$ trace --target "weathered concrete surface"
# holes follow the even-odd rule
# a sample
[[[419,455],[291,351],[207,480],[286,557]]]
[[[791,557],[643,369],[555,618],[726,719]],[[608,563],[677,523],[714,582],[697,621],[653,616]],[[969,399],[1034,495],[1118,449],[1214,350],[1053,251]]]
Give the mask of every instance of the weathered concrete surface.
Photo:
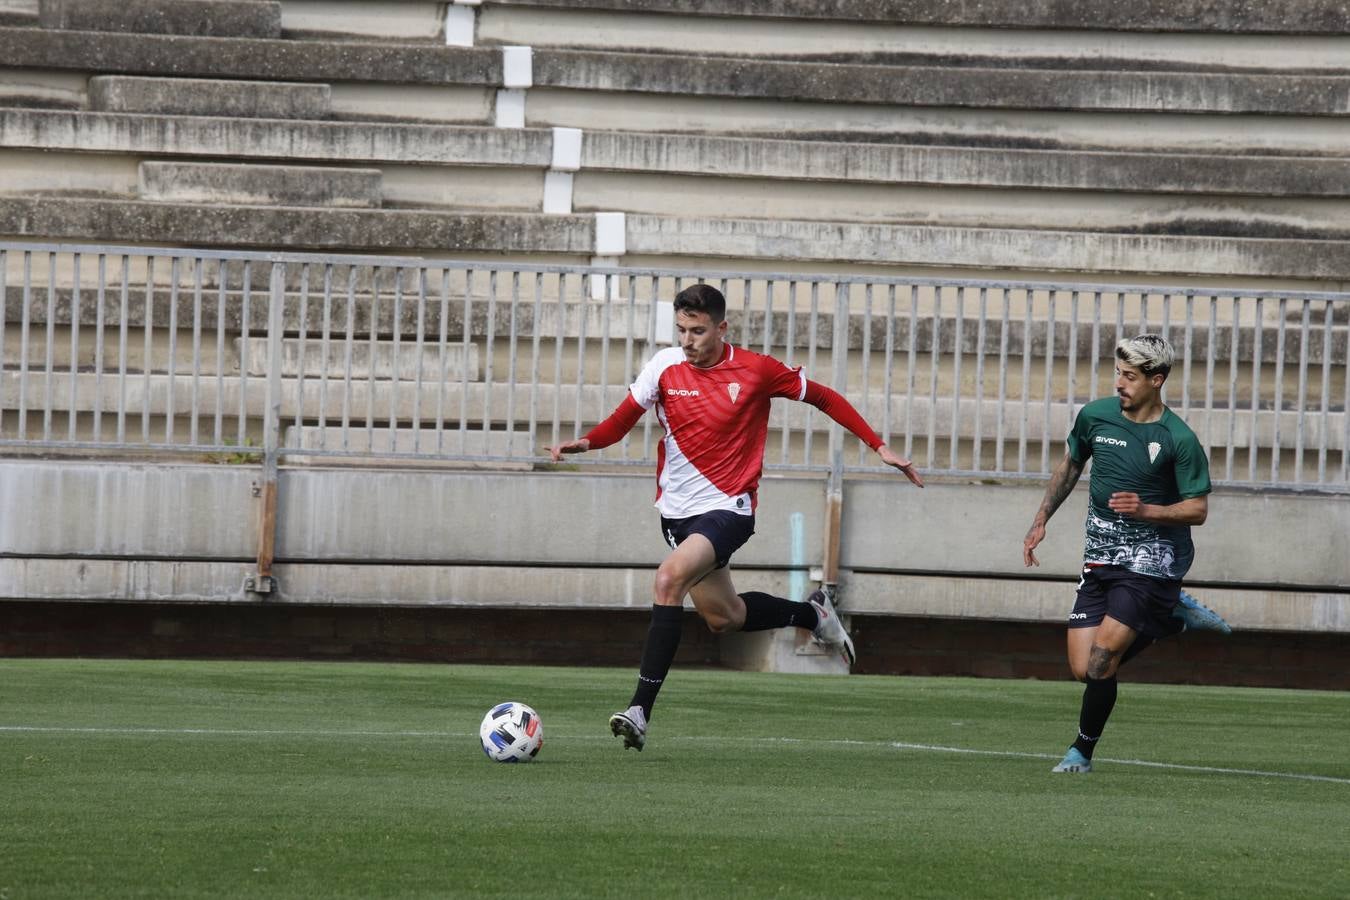
[[[228,157],[366,163],[436,164],[477,166],[510,164],[517,166],[545,169],[551,161],[552,135],[548,129],[502,129],[482,127],[355,122],[265,121],[231,118],[6,109],[0,117],[0,147],[135,154]]]
[[[653,570],[665,552],[651,508],[652,474],[606,476],[556,472],[527,474],[283,469],[277,554],[282,603],[645,608]],[[251,490],[257,466],[132,465],[10,461],[0,464],[0,506],[9,512],[0,522],[0,597],[55,599],[232,602],[245,600],[241,585],[251,566],[256,512]],[[1030,572],[1021,565],[1021,538],[1044,489],[1038,482],[1021,485],[934,484],[922,491],[889,478],[849,481],[845,491],[842,572],[845,611],[867,614],[1061,621],[1070,601],[1081,552],[1081,489],[1061,508],[1040,551],[1043,566]],[[1211,498],[1211,521],[1196,531],[1198,558],[1188,582],[1241,628],[1281,631],[1350,631],[1350,565],[1340,545],[1350,526],[1350,506],[1333,497],[1220,491]],[[737,585],[793,596],[803,590],[808,568],[821,562],[825,488],[821,479],[768,477],[763,484],[757,536],[737,555]]]
[[[92,110],[113,113],[145,113],[160,116],[182,116],[186,115],[229,118],[312,119],[328,117],[331,105],[331,92],[328,85],[317,84],[173,78],[151,78],[108,75],[89,79],[89,104]]]
[[[438,345],[428,344],[419,350],[414,340],[404,338],[396,355],[394,342],[385,340],[372,342],[368,339],[353,342],[349,350],[343,338],[333,339],[326,349],[317,335],[310,334],[302,346],[299,338],[284,338],[281,343],[282,377],[291,378],[304,374],[307,378],[344,377],[349,365],[352,378],[395,378],[407,381],[459,380],[464,377],[471,381],[479,380],[479,347],[477,343],[447,343],[443,354]],[[245,360],[248,374],[258,376],[267,374],[269,350],[268,338],[234,338],[236,358]]]
[[[274,0],[120,0],[116,2],[89,2],[85,0],[40,0],[39,23],[44,28],[102,32],[125,32],[142,34],[204,35],[218,37],[280,38],[281,34],[281,3]]]
[[[372,209],[380,207],[382,176],[379,169],[225,163],[146,161],[139,166],[140,194],[143,199],[182,203],[247,205],[251,206],[316,207],[339,209]]]
[[[494,5],[527,7],[603,9],[635,12],[839,20],[890,23],[1017,28],[1096,29],[1131,31],[1200,31],[1204,32],[1350,34],[1350,12],[1340,0],[1279,0],[1271,3],[1150,0],[1125,5],[1111,0],[1090,0],[1069,4],[1046,0],[1020,4],[970,2],[955,0],[755,0],[749,3],[736,0],[584,0],[494,0]]]
[[[1337,116],[1350,114],[1344,99],[1350,80],[1343,76],[1182,72],[1077,71],[939,66],[886,66],[624,53],[537,48],[534,53],[534,84],[541,87],[628,92],[756,98],[838,103],[918,106],[1188,113],[1254,113]]]
[[[196,76],[286,81],[376,81],[415,84],[500,85],[502,52],[496,48],[458,48],[416,43],[400,45],[393,53],[388,43],[349,41],[306,41],[48,30],[25,28],[0,28],[0,57],[7,65],[53,69],[75,69],[90,72],[177,76]]]
[[[207,246],[252,246],[325,249],[433,250],[444,253],[546,252],[590,255],[594,248],[594,216],[578,216],[370,210],[307,210],[272,207],[235,207],[124,201],[52,198],[0,198],[0,235],[168,243]]]
[[[337,35],[367,39],[402,40],[444,40],[445,14],[443,5],[422,0],[381,0],[377,3],[353,3],[348,0],[285,0],[282,5],[282,29],[288,35],[320,36]]]

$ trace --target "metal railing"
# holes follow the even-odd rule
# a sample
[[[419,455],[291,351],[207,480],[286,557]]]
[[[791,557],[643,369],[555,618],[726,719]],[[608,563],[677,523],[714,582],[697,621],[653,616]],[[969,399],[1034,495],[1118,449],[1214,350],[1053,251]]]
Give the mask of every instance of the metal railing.
[[[1082,284],[539,266],[413,258],[0,243],[0,452],[155,453],[242,462],[271,452],[289,463],[327,460],[540,462],[543,446],[578,435],[613,410],[647,357],[673,339],[670,298],[696,280],[714,283],[728,296],[731,341],[798,366],[850,397],[892,446],[928,472],[997,478],[1045,476],[1057,461],[1076,408],[1111,391],[1116,337],[1160,330],[1179,350],[1164,396],[1207,446],[1216,482],[1341,491],[1350,488],[1350,383],[1347,379],[1348,294]],[[774,405],[765,465],[776,470],[826,470],[840,458],[849,471],[870,471],[876,458],[806,403]],[[580,466],[651,465],[660,427],[649,415],[619,446],[573,459]]]

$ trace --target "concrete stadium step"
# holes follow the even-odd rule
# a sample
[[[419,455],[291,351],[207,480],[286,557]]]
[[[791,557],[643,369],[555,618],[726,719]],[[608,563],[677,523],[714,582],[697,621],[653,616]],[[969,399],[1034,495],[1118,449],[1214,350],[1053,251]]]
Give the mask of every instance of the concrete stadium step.
[[[0,0],[0,26],[37,26],[39,22],[39,0]]]
[[[356,462],[366,465],[379,465],[387,460],[380,455],[417,453],[438,454],[460,454],[478,456],[532,455],[535,445],[533,436],[519,430],[460,429],[456,427],[445,427],[438,433],[435,428],[390,428],[386,426],[368,431],[363,425],[350,427],[345,433],[340,426],[319,426],[304,425],[286,427],[283,438],[284,446],[297,450],[337,451],[364,454],[369,456]],[[287,455],[287,461],[296,464],[326,461],[324,456]]]
[[[40,0],[39,23],[45,28],[100,32],[122,32],[145,34],[208,35],[218,37],[242,37],[277,38],[281,36],[281,3],[274,0],[115,0]]]
[[[1231,147],[1226,153],[1057,149],[1023,149],[785,140],[634,132],[587,131],[583,135],[579,177],[596,171],[641,174],[797,181],[1192,194],[1233,194],[1257,197],[1300,196],[1350,196],[1350,156],[1270,156]],[[139,113],[135,115],[15,109],[0,117],[0,149],[251,158],[353,163],[472,165],[543,170],[549,167],[554,136],[550,130],[297,121],[285,122]],[[678,196],[684,189],[672,184],[668,190]],[[106,79],[111,81],[160,81],[155,79]]]
[[[667,216],[631,214],[624,217],[621,254],[600,252],[595,216],[224,206],[52,197],[0,197],[0,236],[64,240],[109,241],[221,247],[280,246],[296,249],[430,251],[442,254],[563,254],[587,260],[594,255],[625,255],[663,259],[680,258],[883,264],[959,267],[982,270],[1018,270],[1338,280],[1350,279],[1350,242],[1338,227],[1298,235],[1167,234],[1168,222],[1157,222],[1159,232],[1067,230]]]
[[[869,21],[880,5],[866,4],[857,17],[840,15],[833,20],[777,16],[763,12],[763,3],[714,15],[693,8],[649,10],[639,3],[621,7],[583,2],[566,6],[494,3],[479,7],[475,40],[481,44],[671,53],[673,48],[697,48],[699,54],[894,65],[950,65],[1062,69],[1133,70],[1174,70],[1216,68],[1231,71],[1289,71],[1334,74],[1346,67],[1345,44],[1323,31],[1249,34],[1223,28],[1203,29],[1203,13],[1180,24],[1211,32],[1206,34],[1060,28],[1054,23],[1080,21],[1078,8],[1058,8],[1053,18],[1029,18],[1016,26],[993,25],[992,20],[962,27],[961,16],[968,10],[946,7],[929,22]],[[806,13],[829,15],[829,5],[820,4]],[[1281,18],[1282,25],[1298,18],[1301,8]],[[998,11],[1016,17],[1020,9]]]
[[[367,379],[434,382],[439,381],[479,381],[479,348],[476,343],[447,345],[443,359],[440,348],[435,344],[418,349],[414,340],[405,337],[401,342],[396,357],[393,341],[377,341],[373,349],[369,340],[354,341],[350,349],[350,370],[352,379]],[[345,376],[348,366],[348,349],[344,340],[331,341],[325,354],[322,342],[311,337],[302,344],[296,337],[282,340],[282,377],[291,378],[302,375],[307,378],[340,378]],[[237,358],[250,376],[267,375],[270,342],[265,338],[235,338],[233,342]]]
[[[331,111],[331,92],[328,85],[287,82],[263,82],[107,75],[91,77],[88,89],[91,110],[113,113],[145,113],[160,116],[190,116],[278,119],[320,119],[328,117]]]
[[[1344,102],[1350,76],[1213,72],[1064,71],[950,66],[870,66],[697,56],[538,49],[533,54],[533,87],[589,91],[867,105],[1087,111],[1350,116]],[[447,48],[407,42],[391,53],[391,44],[240,39],[224,44],[217,38],[0,28],[0,58],[22,67],[119,71],[124,73],[293,80],[351,81],[504,86],[501,51],[491,48]]]
[[[143,199],[162,201],[279,207],[303,207],[376,209],[381,206],[381,172],[377,169],[351,169],[305,166],[288,166],[233,163],[167,162],[146,161],[139,166],[140,194]]]
[[[697,14],[714,18],[731,18],[751,15],[763,19],[787,19],[855,21],[871,24],[942,25],[965,27],[1032,28],[1162,32],[1168,31],[1273,34],[1350,34],[1350,10],[1339,0],[1273,0],[1258,4],[1217,4],[1203,0],[1154,0],[1126,5],[1112,0],[1083,0],[1070,4],[1046,0],[1017,4],[993,3],[952,3],[945,0],[836,0],[827,4],[814,0],[766,0],[754,3],[752,12],[742,0],[493,0],[493,6],[533,9],[577,9],[665,14]]]

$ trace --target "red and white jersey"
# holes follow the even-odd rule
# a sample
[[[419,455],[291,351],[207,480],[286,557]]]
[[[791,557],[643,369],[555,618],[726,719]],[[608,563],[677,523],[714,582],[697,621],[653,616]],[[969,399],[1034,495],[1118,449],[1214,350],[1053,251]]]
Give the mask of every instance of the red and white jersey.
[[[666,518],[683,518],[717,510],[729,510],[750,516],[755,508],[767,434],[771,399],[777,396],[801,401],[806,396],[806,379],[800,368],[791,368],[775,358],[725,344],[721,363],[706,369],[689,364],[681,347],[660,350],[645,366],[629,389],[633,398],[644,410],[654,407],[665,432],[658,454],[658,487],[656,507]]]

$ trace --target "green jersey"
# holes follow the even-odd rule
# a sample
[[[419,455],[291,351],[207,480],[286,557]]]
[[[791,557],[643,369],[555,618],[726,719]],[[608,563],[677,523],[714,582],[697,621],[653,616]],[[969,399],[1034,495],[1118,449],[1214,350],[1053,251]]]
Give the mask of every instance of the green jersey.
[[[1106,397],[1086,404],[1078,414],[1068,438],[1068,453],[1076,463],[1083,464],[1092,457],[1084,562],[1117,565],[1146,576],[1180,580],[1192,565],[1194,550],[1189,526],[1163,526],[1124,516],[1109,509],[1108,501],[1113,492],[1134,492],[1147,504],[1168,505],[1209,494],[1211,486],[1206,455],[1194,432],[1167,407],[1158,421],[1144,424],[1132,422],[1123,415],[1118,397]]]

